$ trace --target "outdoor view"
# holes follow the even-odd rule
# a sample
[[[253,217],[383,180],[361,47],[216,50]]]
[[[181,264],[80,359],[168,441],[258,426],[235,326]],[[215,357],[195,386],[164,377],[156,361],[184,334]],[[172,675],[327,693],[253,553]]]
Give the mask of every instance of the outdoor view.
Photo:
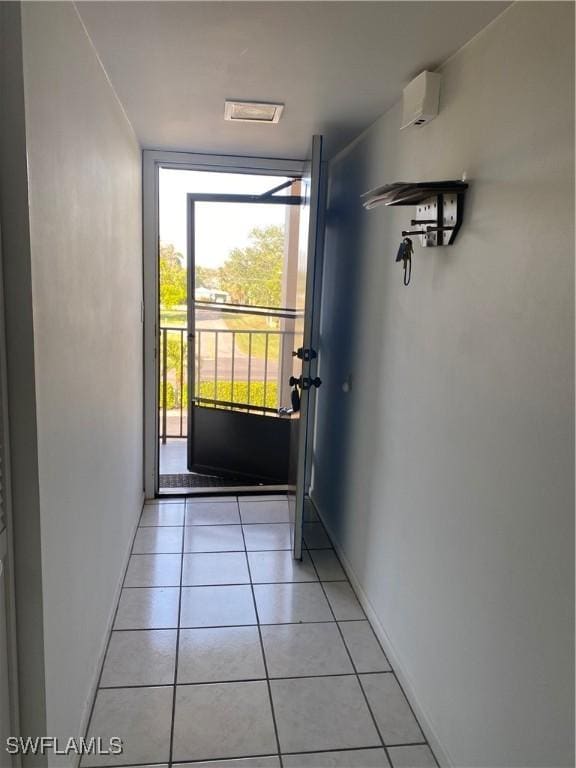
[[[277,417],[279,405],[289,403],[289,391],[284,392],[280,384],[290,376],[294,344],[294,316],[285,309],[293,306],[291,286],[297,282],[290,272],[297,269],[297,242],[289,243],[290,233],[298,231],[298,206],[271,204],[197,202],[195,206],[194,237],[195,280],[195,341],[194,396],[196,404],[206,407],[234,408]],[[160,246],[159,250],[161,371],[160,382],[160,434],[163,439],[186,437],[188,396],[187,375],[188,354],[187,333],[187,266],[186,192],[261,194],[285,181],[276,177],[237,176],[183,171],[162,171],[160,193]],[[288,194],[299,194],[288,187]]]

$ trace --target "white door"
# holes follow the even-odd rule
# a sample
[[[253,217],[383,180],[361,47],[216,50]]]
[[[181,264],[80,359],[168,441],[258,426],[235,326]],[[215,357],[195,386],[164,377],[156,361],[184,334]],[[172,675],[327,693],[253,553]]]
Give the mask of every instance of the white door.
[[[8,736],[13,735],[11,719],[11,714],[9,680],[9,659],[7,591],[9,581],[7,577],[7,533],[5,528],[0,534],[0,745],[1,765],[8,768],[12,765],[10,756],[5,752],[6,740]]]
[[[4,314],[2,268],[2,254],[0,250],[0,765],[4,768],[11,768],[18,763],[5,750],[7,736],[16,735],[16,660],[14,636],[14,615],[13,582],[11,566],[11,540],[9,536],[10,510],[7,417],[6,384],[6,358],[4,328]]]
[[[319,387],[321,382],[316,375],[316,351],[313,347],[314,313],[319,311],[319,307],[315,305],[316,283],[320,278],[319,273],[318,244],[321,240],[318,232],[321,197],[322,136],[313,136],[310,160],[303,178],[303,201],[300,221],[302,230],[307,228],[307,237],[301,236],[302,249],[298,261],[297,291],[296,310],[300,312],[302,327],[295,330],[302,332],[302,347],[294,351],[295,361],[301,360],[290,383],[294,386],[299,397],[299,410],[292,414],[291,447],[291,461],[289,483],[289,501],[294,512],[294,557],[301,560],[303,529],[304,507],[308,491],[307,482],[309,464],[311,460],[311,440],[313,424],[310,393],[312,387]]]

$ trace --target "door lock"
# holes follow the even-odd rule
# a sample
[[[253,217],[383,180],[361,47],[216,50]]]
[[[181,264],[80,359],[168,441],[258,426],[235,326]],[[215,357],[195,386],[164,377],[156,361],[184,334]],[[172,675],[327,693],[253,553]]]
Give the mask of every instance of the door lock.
[[[292,387],[299,387],[303,390],[309,390],[313,386],[317,388],[321,386],[322,382],[320,378],[316,377],[312,379],[308,377],[297,377],[291,376],[289,380],[289,385]]]
[[[292,356],[304,361],[308,362],[313,359],[317,358],[317,352],[312,348],[299,347],[298,350],[292,352]]]

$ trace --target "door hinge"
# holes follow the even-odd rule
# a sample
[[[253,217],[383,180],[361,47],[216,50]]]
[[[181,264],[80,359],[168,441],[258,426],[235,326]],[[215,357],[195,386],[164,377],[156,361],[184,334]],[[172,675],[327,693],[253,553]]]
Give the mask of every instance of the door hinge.
[[[301,347],[297,350],[292,352],[292,356],[304,361],[308,362],[312,360],[317,358],[317,352],[312,348],[307,348]]]

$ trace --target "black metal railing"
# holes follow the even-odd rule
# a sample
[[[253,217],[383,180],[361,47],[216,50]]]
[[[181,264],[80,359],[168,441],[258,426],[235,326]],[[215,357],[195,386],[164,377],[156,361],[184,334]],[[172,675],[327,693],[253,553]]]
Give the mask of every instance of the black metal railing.
[[[289,345],[290,353],[294,347],[295,330],[273,329],[236,329],[201,327],[197,324],[195,330],[194,394],[193,401],[197,405],[277,416],[281,391],[280,378],[285,344]],[[163,442],[170,437],[187,437],[188,387],[188,332],[186,327],[161,325],[159,334],[160,366],[159,432]],[[295,313],[288,310],[270,310],[266,308],[238,308],[230,305],[224,308],[238,314],[296,319]],[[224,307],[220,304],[216,306],[211,304],[207,309],[220,312]]]

